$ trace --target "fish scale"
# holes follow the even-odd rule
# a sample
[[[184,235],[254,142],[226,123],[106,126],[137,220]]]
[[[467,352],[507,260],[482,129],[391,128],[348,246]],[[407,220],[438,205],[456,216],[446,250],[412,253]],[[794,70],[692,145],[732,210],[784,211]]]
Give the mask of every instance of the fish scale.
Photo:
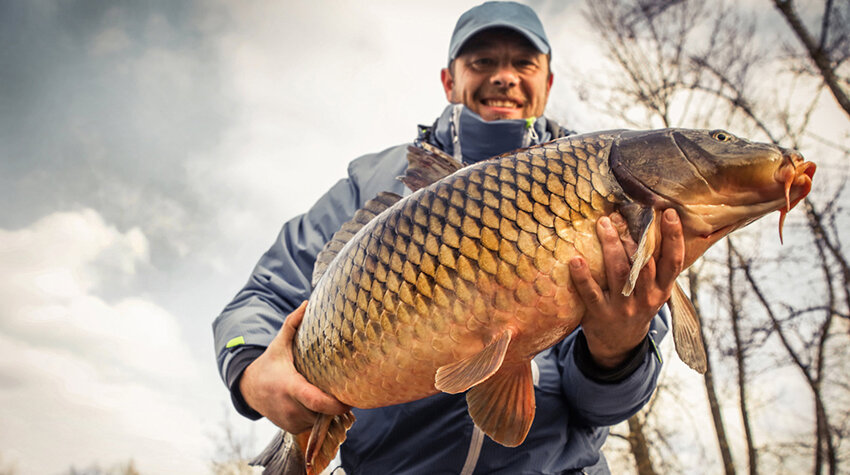
[[[670,207],[678,212],[683,230],[685,269],[722,237],[774,210],[780,210],[780,237],[786,213],[809,193],[816,166],[794,151],[748,141],[721,130],[664,129],[652,131],[608,131],[567,138],[507,154],[465,168],[428,144],[410,148],[408,168],[402,180],[416,192],[405,198],[386,192],[369,201],[333,237],[316,259],[312,294],[292,348],[295,365],[308,381],[352,407],[372,408],[416,400],[441,391],[454,394],[465,392],[469,416],[484,433],[503,446],[516,447],[524,441],[536,413],[530,359],[556,343],[580,324],[585,310],[573,287],[567,263],[578,254],[587,261],[592,278],[606,291],[607,281],[595,225],[598,218],[618,210],[637,246],[622,293],[630,296],[641,270],[659,252],[661,211]],[[351,412],[338,416],[319,415],[312,431],[296,435],[294,444],[273,442],[265,455],[299,449],[309,474],[325,469],[355,418]],[[675,282],[668,302],[676,351],[685,363],[701,373],[707,369],[698,316],[683,291]],[[303,460],[276,456],[275,460]]]
[[[403,402],[436,393],[433,376],[437,368],[480,352],[506,326],[518,327],[516,358],[524,358],[540,349],[521,346],[523,336],[545,328],[549,345],[577,326],[581,307],[564,305],[574,298],[566,265],[575,254],[575,222],[591,220],[612,211],[615,199],[609,177],[598,174],[604,144],[594,139],[549,144],[509,157],[470,166],[404,200],[367,224],[360,232],[365,238],[345,246],[314,291],[295,344],[295,364],[309,381],[347,404],[365,409]]]

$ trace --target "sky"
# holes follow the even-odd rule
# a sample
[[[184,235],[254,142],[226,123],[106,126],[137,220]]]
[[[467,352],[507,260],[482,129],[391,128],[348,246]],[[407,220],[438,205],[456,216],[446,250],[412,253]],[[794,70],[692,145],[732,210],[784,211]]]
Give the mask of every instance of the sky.
[[[13,464],[21,474],[50,474],[93,465],[108,467],[131,460],[142,473],[207,473],[226,420],[260,447],[272,429],[267,423],[250,423],[234,413],[215,366],[210,322],[241,287],[284,221],[303,211],[343,175],[350,159],[413,139],[417,123],[430,124],[447,103],[438,80],[456,17],[479,1],[397,2],[293,1],[203,2],[79,0],[62,2],[13,0],[0,3],[0,221],[0,470]],[[593,75],[596,42],[583,25],[575,2],[533,2],[553,43],[555,80],[548,115],[578,131],[612,127],[576,101],[577,64]]]
[[[13,465],[22,474],[55,473],[97,465],[105,469],[130,460],[144,473],[207,473],[226,420],[261,446],[272,428],[244,420],[230,409],[229,396],[215,369],[211,322],[247,279],[251,269],[285,220],[305,210],[321,193],[343,176],[350,159],[413,139],[418,123],[431,123],[446,103],[439,81],[455,19],[475,2],[202,2],[77,0],[68,2],[0,1],[0,236],[0,452],[0,469]],[[550,26],[552,40],[562,34]]]

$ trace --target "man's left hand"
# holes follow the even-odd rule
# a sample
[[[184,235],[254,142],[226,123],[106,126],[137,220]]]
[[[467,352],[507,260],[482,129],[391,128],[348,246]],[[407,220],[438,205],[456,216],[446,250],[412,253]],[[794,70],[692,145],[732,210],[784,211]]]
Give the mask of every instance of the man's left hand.
[[[571,276],[579,295],[585,304],[587,311],[581,323],[591,355],[600,367],[612,369],[622,364],[647,335],[651,322],[661,307],[670,297],[675,280],[682,270],[685,250],[681,223],[675,209],[666,209],[662,216],[661,229],[661,254],[657,260],[651,257],[640,273],[633,292],[630,296],[623,296],[622,290],[629,276],[630,264],[628,256],[635,252],[637,245],[626,231],[626,221],[618,214],[600,218],[597,222],[597,234],[601,243],[608,289],[604,291],[592,277],[586,261],[581,257],[573,258],[570,263]]]

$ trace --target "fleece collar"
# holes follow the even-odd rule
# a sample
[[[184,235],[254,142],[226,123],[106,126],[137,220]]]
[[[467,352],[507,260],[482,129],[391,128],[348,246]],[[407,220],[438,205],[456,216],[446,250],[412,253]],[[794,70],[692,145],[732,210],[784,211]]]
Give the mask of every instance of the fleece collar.
[[[428,141],[465,164],[470,164],[508,152],[551,140],[551,133],[547,130],[545,117],[522,119],[485,121],[478,115],[461,104],[451,104],[444,110],[431,131]]]

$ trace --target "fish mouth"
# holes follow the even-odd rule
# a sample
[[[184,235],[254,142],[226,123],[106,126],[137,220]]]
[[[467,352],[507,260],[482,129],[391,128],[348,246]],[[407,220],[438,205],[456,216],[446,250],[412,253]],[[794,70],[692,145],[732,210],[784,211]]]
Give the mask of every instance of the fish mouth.
[[[791,165],[782,167],[776,172],[776,179],[784,184],[786,208],[780,210],[779,230],[780,242],[783,242],[783,227],[786,216],[789,211],[808,195],[811,190],[813,177],[816,170],[816,165],[812,162],[805,161],[801,156],[795,152],[790,155]],[[792,190],[796,196],[792,199]]]
[[[797,152],[784,150],[782,163],[773,174],[773,183],[768,183],[762,196],[769,198],[763,201],[735,204],[694,204],[678,203],[677,210],[686,222],[690,221],[691,228],[699,237],[711,241],[715,241],[737,229],[745,226],[762,216],[774,211],[780,211],[779,228],[780,243],[783,241],[783,228],[787,213],[808,195],[811,190],[813,177],[817,166],[812,162],[805,161]],[[664,197],[671,201],[675,201],[668,197]]]

